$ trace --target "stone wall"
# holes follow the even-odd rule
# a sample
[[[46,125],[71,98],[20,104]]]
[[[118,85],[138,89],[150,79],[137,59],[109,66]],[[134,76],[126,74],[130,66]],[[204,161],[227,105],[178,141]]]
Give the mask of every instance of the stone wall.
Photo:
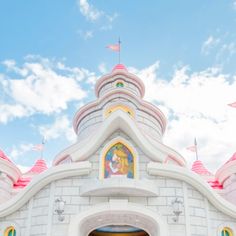
[[[81,197],[80,192],[81,186],[88,181],[88,177],[84,175],[84,178],[78,177],[69,178],[58,180],[43,188],[26,204],[16,212],[10,215],[0,219],[0,229],[2,234],[3,229],[8,225],[16,225],[20,227],[21,236],[66,236],[69,224],[73,216],[81,212],[93,208],[98,204],[108,202],[112,199],[126,199],[130,202],[142,205],[160,214],[162,219],[168,224],[170,236],[182,236],[186,235],[196,236],[217,235],[219,227],[223,224],[231,226],[236,224],[236,220],[229,217],[219,211],[213,206],[208,201],[202,194],[191,186],[183,182],[177,180],[158,177],[152,180],[156,185],[160,196],[154,197],[97,197],[93,196],[87,197]],[[65,220],[61,223],[55,213],[55,199],[61,197],[66,201],[64,216]],[[178,222],[174,222],[173,217],[172,202],[176,197],[184,202],[183,212],[180,216]],[[16,226],[16,230],[20,231]]]

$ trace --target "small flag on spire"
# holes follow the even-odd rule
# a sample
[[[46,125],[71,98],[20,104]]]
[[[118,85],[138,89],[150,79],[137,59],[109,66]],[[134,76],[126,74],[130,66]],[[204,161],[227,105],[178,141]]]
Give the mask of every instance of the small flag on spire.
[[[196,154],[196,160],[198,160],[198,154],[197,145],[197,141],[195,137],[194,141],[194,145],[192,146],[187,147],[186,149],[192,152],[195,152]]]
[[[106,46],[107,48],[113,50],[111,51],[119,52],[120,50],[120,44],[114,44],[112,45],[108,45]]]
[[[42,151],[44,148],[44,144],[37,144],[33,146],[32,150],[37,151]]]
[[[235,108],[236,108],[236,102],[228,104],[228,106]]]
[[[120,65],[120,61],[121,47],[121,42],[119,37],[118,42],[119,43],[115,44],[108,45],[105,47],[115,52],[118,52],[118,62]]]
[[[41,144],[37,144],[33,146],[32,150],[36,151],[40,151],[41,153],[41,160],[43,158],[43,154],[45,142],[45,138],[43,136]]]

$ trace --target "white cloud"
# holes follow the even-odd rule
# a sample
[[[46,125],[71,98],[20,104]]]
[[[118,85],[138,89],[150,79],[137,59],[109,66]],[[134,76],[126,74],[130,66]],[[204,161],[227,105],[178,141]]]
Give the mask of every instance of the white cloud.
[[[43,58],[31,57],[30,61],[26,61],[21,68],[16,66],[15,61],[7,60],[2,63],[7,67],[6,76],[8,72],[14,72],[16,78],[12,78],[12,75],[3,77],[0,78],[0,85],[3,89],[5,99],[0,102],[0,111],[1,113],[0,122],[5,123],[14,118],[28,116],[36,113],[49,114],[67,109],[69,103],[75,101],[81,101],[87,94],[87,92],[81,88],[81,81],[86,79],[87,81],[94,80],[94,73],[82,68],[74,68],[66,67],[63,63],[51,61],[48,59]],[[25,73],[21,72],[25,70]]]
[[[93,6],[94,5],[89,4],[87,0],[77,0],[78,4],[81,14],[85,16],[87,20],[94,21],[100,18],[103,13],[104,12],[100,11]]]
[[[234,1],[233,4],[233,9],[236,10],[236,1]]]
[[[13,146],[11,150],[10,151],[10,156],[9,154],[10,158],[14,161],[17,161],[19,158],[20,157],[22,156],[29,151],[31,151],[34,145],[29,143],[27,144],[23,143],[25,144],[21,144],[17,146]]]
[[[93,38],[94,34],[93,36],[93,31],[91,30],[84,31],[80,30],[78,30],[79,35],[82,36],[83,39],[86,40]]]
[[[39,129],[40,134],[48,141],[50,140],[60,138],[58,137],[62,136],[66,137],[67,140],[72,143],[76,141],[76,135],[73,130],[71,122],[65,115],[58,118],[57,117],[55,121],[53,124],[49,124],[44,126],[40,126]]]
[[[94,37],[94,33],[98,31],[108,31],[113,29],[113,24],[117,17],[119,16],[118,13],[108,14],[103,11],[97,9],[91,4],[90,4],[88,0],[77,0],[77,4],[82,15],[89,21],[93,24],[93,30],[89,30],[85,31],[81,29],[77,31],[82,38],[86,40]],[[92,26],[91,24],[90,27]]]
[[[14,119],[15,118],[20,118],[25,116],[29,116],[30,114],[27,109],[23,106],[18,104],[10,105],[12,104],[1,104],[1,101],[0,103],[0,123],[4,123],[5,124],[10,120]]]
[[[214,171],[228,159],[236,150],[236,145],[234,136],[232,130],[236,130],[236,109],[230,108],[227,104],[236,100],[235,94],[236,88],[236,77],[229,77],[228,75],[222,74],[219,68],[210,68],[206,70],[198,72],[190,72],[190,69],[186,66],[176,70],[171,80],[169,81],[158,78],[159,61],[146,68],[139,70],[133,68],[129,69],[141,77],[146,87],[146,93],[145,98],[150,101],[160,104],[160,108],[163,108],[168,120],[168,125],[164,141],[181,153],[190,163],[194,160],[194,155],[186,150],[186,147],[193,145],[194,136],[198,138],[199,153],[199,157],[207,166],[211,166],[211,170]]]
[[[220,38],[216,38],[212,36],[209,36],[205,42],[204,42],[202,46],[201,51],[204,55],[208,55],[212,49],[216,47],[220,42]]]
[[[1,63],[6,66],[9,71],[14,71],[16,73],[22,75],[20,76],[25,76],[29,73],[28,72],[27,68],[20,68],[16,66],[16,62],[13,60],[6,60]]]

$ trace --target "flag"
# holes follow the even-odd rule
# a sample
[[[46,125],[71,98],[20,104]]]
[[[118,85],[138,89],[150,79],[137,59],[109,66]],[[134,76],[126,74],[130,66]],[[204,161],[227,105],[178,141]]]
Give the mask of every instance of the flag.
[[[120,52],[120,44],[115,44],[111,45],[107,45],[106,48],[111,49],[111,50],[116,52]]]
[[[190,146],[186,148],[188,150],[192,152],[196,152],[196,146],[194,145],[195,146]]]
[[[195,137],[194,141],[194,145],[192,146],[187,147],[186,149],[192,152],[197,152],[197,142]]]
[[[33,146],[32,150],[37,151],[42,151],[44,148],[44,144],[37,144]]]
[[[228,106],[235,108],[236,108],[236,102],[228,104]]]

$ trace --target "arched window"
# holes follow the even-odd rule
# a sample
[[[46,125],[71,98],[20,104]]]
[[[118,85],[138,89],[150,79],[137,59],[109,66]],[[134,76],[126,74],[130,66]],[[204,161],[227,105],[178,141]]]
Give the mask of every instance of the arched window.
[[[105,111],[105,117],[109,116],[111,113],[117,110],[121,110],[128,114],[132,117],[134,118],[134,111],[129,108],[129,107],[122,105],[116,105],[118,106],[114,106],[109,108]]]
[[[16,231],[14,227],[12,226],[8,227],[5,231],[4,236],[16,236]]]
[[[116,87],[119,88],[120,88],[124,87],[124,83],[120,81],[116,83]]]
[[[221,236],[233,236],[232,230],[226,227],[222,229],[224,230],[221,231]]]
[[[117,142],[117,143],[113,145],[109,148],[107,152],[105,152],[103,167],[104,172],[103,175],[104,178],[118,177],[122,177],[133,178],[135,177],[135,167],[134,169],[135,163],[135,158],[133,154],[127,146],[120,142]]]

